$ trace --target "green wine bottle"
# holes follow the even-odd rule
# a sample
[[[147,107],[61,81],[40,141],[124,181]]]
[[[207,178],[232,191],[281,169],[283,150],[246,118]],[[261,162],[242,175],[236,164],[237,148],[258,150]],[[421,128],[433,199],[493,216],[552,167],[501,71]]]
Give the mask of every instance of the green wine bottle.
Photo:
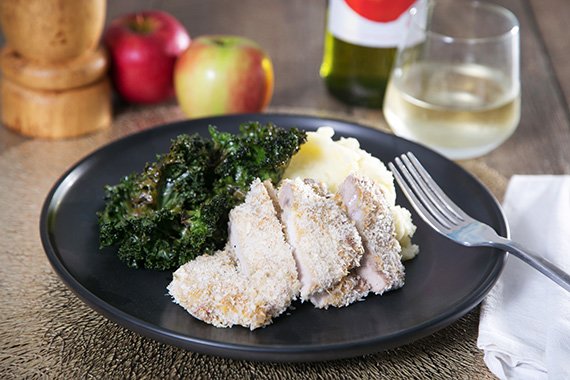
[[[327,18],[327,29],[325,34],[323,59],[320,73],[329,92],[338,99],[349,104],[374,108],[381,108],[385,91],[395,57],[397,45],[405,32],[408,10],[415,0],[330,0]]]

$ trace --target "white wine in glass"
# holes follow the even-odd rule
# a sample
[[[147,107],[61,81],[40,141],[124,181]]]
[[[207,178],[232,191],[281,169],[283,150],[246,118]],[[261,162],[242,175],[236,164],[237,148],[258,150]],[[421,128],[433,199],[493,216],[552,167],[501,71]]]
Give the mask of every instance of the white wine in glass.
[[[456,35],[443,34],[440,20],[442,3],[449,8],[463,7],[461,15],[470,15],[469,6],[477,7],[471,16],[474,21],[484,17],[486,12],[493,12],[493,26],[497,27],[496,13],[509,16],[510,12],[495,6],[458,2],[449,5],[447,1],[433,1],[426,6],[433,8],[427,13],[419,13],[422,23],[414,25],[418,29],[410,31],[415,41],[409,39],[399,50],[397,62],[389,83],[384,104],[384,113],[386,120],[397,135],[426,145],[453,159],[471,158],[485,154],[496,148],[511,136],[517,127],[520,119],[520,87],[518,77],[518,49],[518,40],[512,31],[516,23],[508,24],[498,36],[491,35],[489,29],[478,29],[479,37],[468,27],[481,22],[466,22]],[[452,19],[446,17],[445,24],[449,25]],[[517,19],[513,16],[508,18],[511,23]]]

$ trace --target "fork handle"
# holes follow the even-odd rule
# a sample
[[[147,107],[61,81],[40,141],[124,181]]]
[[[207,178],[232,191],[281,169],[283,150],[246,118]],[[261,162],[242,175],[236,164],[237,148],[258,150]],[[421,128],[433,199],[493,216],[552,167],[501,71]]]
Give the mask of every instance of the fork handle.
[[[567,273],[559,267],[547,260],[530,251],[514,241],[502,237],[495,242],[497,247],[506,251],[507,251],[520,259],[536,269],[566,290],[566,291],[570,292],[570,274]]]

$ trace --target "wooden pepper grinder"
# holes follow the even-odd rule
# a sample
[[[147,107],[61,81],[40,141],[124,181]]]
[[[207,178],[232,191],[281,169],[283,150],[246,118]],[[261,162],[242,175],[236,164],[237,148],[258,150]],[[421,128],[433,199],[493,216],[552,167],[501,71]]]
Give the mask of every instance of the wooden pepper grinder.
[[[2,72],[1,93],[1,118],[4,126],[27,136],[57,139],[77,136],[103,129],[110,125],[112,115],[111,88],[107,73],[109,62],[106,51],[98,45],[104,26],[106,6],[106,0],[10,0],[0,2],[0,23],[7,43],[0,52],[0,67]]]

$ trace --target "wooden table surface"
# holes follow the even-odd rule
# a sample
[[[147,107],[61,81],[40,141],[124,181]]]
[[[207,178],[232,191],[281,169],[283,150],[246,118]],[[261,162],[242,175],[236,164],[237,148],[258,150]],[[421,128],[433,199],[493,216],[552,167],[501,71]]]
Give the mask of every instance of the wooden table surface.
[[[114,0],[108,2],[108,21],[121,14],[143,9],[162,9],[176,15],[188,29],[191,36],[210,34],[237,34],[252,38],[265,48],[273,60],[275,72],[275,92],[271,105],[315,109],[358,116],[380,123],[385,123],[380,111],[372,111],[348,106],[335,100],[328,95],[318,73],[321,60],[326,0],[273,0],[269,1],[249,0],[171,0],[167,1],[153,0]],[[521,22],[521,53],[522,113],[520,125],[514,135],[502,146],[481,160],[507,177],[514,174],[561,173],[570,173],[570,39],[567,34],[567,24],[570,19],[570,4],[565,0],[497,0],[496,2],[512,10]],[[1,130],[0,148],[20,143],[21,138]]]
[[[321,59],[326,5],[325,0],[168,0],[110,0],[108,4],[107,22],[120,14],[145,9],[161,9],[176,15],[194,37],[206,34],[239,34],[253,39],[266,49],[273,61],[275,72],[275,91],[271,105],[275,107],[287,107],[320,111],[351,116],[379,126],[385,125],[381,111],[353,107],[340,103],[328,95],[318,73]],[[517,131],[506,143],[491,153],[476,160],[495,170],[506,178],[516,174],[570,174],[570,38],[567,31],[570,18],[570,3],[566,0],[495,0],[516,13],[521,25],[521,43],[522,117]],[[8,154],[11,149],[31,141],[0,127],[0,157],[16,161],[21,157]],[[0,255],[4,255],[10,237],[0,236]],[[145,107],[118,107],[116,118],[123,112],[139,109],[143,112]],[[45,193],[34,194],[40,203]],[[0,226],[1,231],[9,231],[11,227]],[[2,194],[8,189],[0,188]]]
[[[217,33],[239,34],[252,38],[267,50],[274,63],[275,71],[275,92],[271,105],[298,107],[327,110],[365,117],[384,123],[381,113],[348,106],[336,101],[328,95],[318,73],[322,55],[322,43],[327,1],[319,0],[274,0],[270,1],[248,0],[235,1],[229,0],[156,1],[114,0],[109,2],[109,18],[143,7],[164,9],[176,15],[184,24],[192,36]],[[504,175],[548,173],[553,174],[570,173],[570,40],[567,31],[570,14],[570,3],[565,0],[498,0],[494,1],[513,11],[519,19],[521,27],[521,56],[522,112],[520,125],[514,135],[502,146],[481,160]]]

